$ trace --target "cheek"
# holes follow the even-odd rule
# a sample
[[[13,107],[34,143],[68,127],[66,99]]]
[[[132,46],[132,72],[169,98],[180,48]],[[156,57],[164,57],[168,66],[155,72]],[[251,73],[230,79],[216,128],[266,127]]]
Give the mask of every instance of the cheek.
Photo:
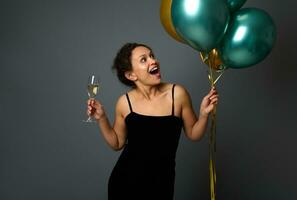
[[[147,70],[148,70],[146,65],[142,64],[140,64],[138,65],[134,67],[133,66],[133,71],[137,74],[144,74],[148,73]]]

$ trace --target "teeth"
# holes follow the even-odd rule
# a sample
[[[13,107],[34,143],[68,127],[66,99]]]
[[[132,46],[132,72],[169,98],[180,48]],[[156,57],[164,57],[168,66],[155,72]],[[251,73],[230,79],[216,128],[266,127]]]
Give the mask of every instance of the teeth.
[[[150,73],[156,70],[158,70],[158,67],[156,67],[158,66],[154,67],[149,71]]]

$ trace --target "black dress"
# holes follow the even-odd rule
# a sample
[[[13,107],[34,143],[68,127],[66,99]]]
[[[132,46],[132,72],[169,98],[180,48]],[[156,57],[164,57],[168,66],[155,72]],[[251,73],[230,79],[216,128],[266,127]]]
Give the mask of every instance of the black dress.
[[[133,112],[130,100],[128,94],[126,94],[127,99],[130,108],[130,112],[125,119],[127,130],[127,136],[128,142],[122,152],[111,174],[108,185],[108,200],[115,200],[172,200],[174,192],[175,168],[175,162],[176,152],[180,136],[182,126],[182,122],[181,118],[174,115],[174,84],[172,90],[172,114],[167,116],[150,116],[138,114]]]

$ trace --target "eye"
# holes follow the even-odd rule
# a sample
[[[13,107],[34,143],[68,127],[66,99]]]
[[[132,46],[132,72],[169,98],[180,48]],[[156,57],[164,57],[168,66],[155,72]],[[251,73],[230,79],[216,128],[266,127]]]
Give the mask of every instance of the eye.
[[[145,63],[147,59],[144,57],[143,56],[140,60],[141,63]]]
[[[155,58],[155,56],[152,52],[150,55],[150,58]]]

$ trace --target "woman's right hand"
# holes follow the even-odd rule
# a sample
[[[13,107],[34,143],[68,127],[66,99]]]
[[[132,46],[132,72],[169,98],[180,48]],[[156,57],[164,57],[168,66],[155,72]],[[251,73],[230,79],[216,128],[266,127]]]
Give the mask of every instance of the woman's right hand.
[[[87,115],[91,116],[92,117],[98,121],[99,120],[103,118],[104,116],[105,118],[105,112],[103,108],[103,105],[97,100],[93,99],[89,99],[87,102]]]

